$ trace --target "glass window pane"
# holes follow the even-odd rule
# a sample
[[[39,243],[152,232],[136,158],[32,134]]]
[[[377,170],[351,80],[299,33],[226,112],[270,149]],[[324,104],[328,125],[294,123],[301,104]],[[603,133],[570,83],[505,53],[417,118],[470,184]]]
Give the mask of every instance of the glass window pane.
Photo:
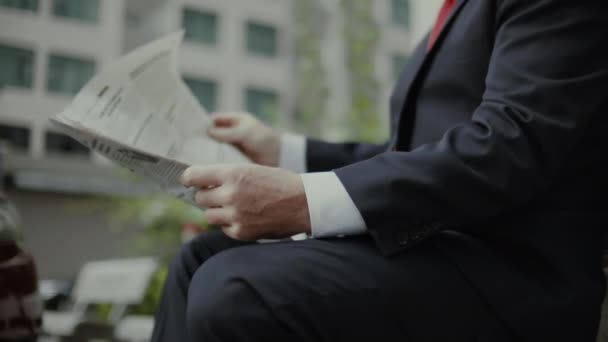
[[[87,21],[96,22],[98,18],[99,6],[99,0],[53,0],[53,14],[57,16],[77,19]]]
[[[89,156],[91,153],[90,149],[89,149],[74,139],[66,135],[58,133],[51,132],[47,132],[45,138],[45,151],[50,154],[74,155],[81,156]]]
[[[215,44],[217,41],[217,32],[218,20],[217,15],[207,12],[189,9],[185,9],[183,12],[183,17],[182,19],[185,32],[185,39],[206,44]]]
[[[30,131],[28,128],[18,127],[10,125],[4,124],[0,124],[0,141],[8,144],[10,148],[25,150],[29,148],[30,135]]]
[[[274,27],[267,25],[255,23],[247,23],[247,49],[251,54],[273,57],[277,55],[277,31]]]
[[[273,122],[278,110],[278,95],[274,91],[254,88],[250,88],[246,90],[246,107],[247,111],[268,122]]]
[[[394,78],[398,77],[405,66],[408,60],[408,57],[404,55],[398,54],[392,56],[392,70]]]
[[[77,93],[94,74],[95,70],[95,63],[91,61],[77,58],[55,55],[50,55],[48,66],[47,91],[52,92],[73,95]]]
[[[399,26],[406,28],[410,28],[410,7],[409,0],[392,0],[392,11],[391,9],[393,23]]]
[[[217,108],[217,86],[215,82],[209,80],[190,78],[187,77],[183,79],[194,95],[205,109],[209,112],[214,112]]]
[[[0,44],[0,88],[4,86],[9,86],[27,88],[31,88],[33,82],[34,52],[31,50],[8,46]]]
[[[38,0],[0,0],[0,6],[4,7],[20,9],[25,10],[34,11],[34,12],[38,10]]]

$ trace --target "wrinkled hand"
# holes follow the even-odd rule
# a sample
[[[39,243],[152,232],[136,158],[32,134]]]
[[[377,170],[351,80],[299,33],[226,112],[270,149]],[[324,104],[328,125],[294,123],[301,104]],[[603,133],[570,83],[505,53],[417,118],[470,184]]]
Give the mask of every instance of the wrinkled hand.
[[[280,134],[260,121],[255,117],[248,113],[218,113],[213,116],[213,124],[209,129],[208,134],[213,138],[219,141],[231,144],[239,150],[255,163],[268,166],[276,167],[278,164],[280,149]]]
[[[188,187],[194,186],[200,189],[196,194],[195,200],[199,206],[207,208],[207,219],[210,224],[221,226],[226,235],[238,240],[279,239],[302,233],[310,233],[310,221],[306,197],[303,184],[300,176],[287,170],[256,165],[216,165],[212,166],[194,166],[187,169],[182,176],[182,184]]]

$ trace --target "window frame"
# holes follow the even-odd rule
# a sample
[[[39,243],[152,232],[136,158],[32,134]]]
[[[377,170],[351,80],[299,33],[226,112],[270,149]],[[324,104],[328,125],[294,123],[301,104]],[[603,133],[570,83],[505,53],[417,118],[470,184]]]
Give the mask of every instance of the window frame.
[[[220,39],[220,18],[219,14],[215,11],[208,9],[204,8],[197,8],[189,6],[182,7],[181,16],[181,25],[184,30],[184,41],[193,43],[198,44],[210,46],[217,46]],[[191,13],[203,17],[207,17],[208,19],[212,19],[213,26],[213,32],[210,39],[197,37],[193,35],[189,35],[188,32],[192,32],[187,29],[186,22],[187,13]]]
[[[5,86],[10,87],[18,89],[34,89],[36,80],[36,71],[37,51],[33,48],[28,47],[24,45],[18,44],[13,44],[10,42],[0,41],[0,49],[4,48],[16,50],[20,50],[21,53],[29,53],[30,62],[30,71],[28,76],[24,83],[26,85],[7,83],[3,85]],[[0,82],[0,88],[3,86]]]
[[[218,80],[214,78],[189,74],[187,74],[182,77],[184,82],[204,109],[211,113],[215,112],[218,108],[218,105],[220,96],[220,86]],[[213,101],[212,105],[205,103],[203,101],[192,88],[190,82],[197,82],[201,84],[208,83],[205,85],[211,85],[213,90]]]
[[[92,150],[68,135],[51,129],[46,129],[43,134],[44,150],[44,154],[47,156],[58,156],[74,158],[86,159],[90,159],[93,154]],[[56,148],[50,149],[49,138],[52,135],[57,138],[62,138],[66,140],[61,143],[69,142],[69,144],[73,144],[72,148],[74,150],[63,150],[60,148]]]
[[[33,128],[30,124],[21,122],[15,122],[2,120],[0,123],[0,136],[2,129],[6,128],[13,129],[22,130],[26,132],[26,140],[24,146],[20,146],[23,144],[14,144],[11,138],[9,143],[9,148],[15,151],[29,152],[32,144]],[[4,139],[0,137],[0,142],[8,139]]]
[[[246,111],[254,115],[258,118],[262,120],[267,122],[271,122],[275,121],[279,113],[281,101],[281,96],[280,92],[272,88],[263,86],[249,85],[244,88],[244,107]],[[251,107],[250,95],[257,92],[257,96],[261,94],[265,96],[270,95],[274,97],[272,105],[277,108],[270,108],[271,112],[265,113],[261,112],[257,114]]]
[[[49,51],[47,55],[46,62],[46,70],[45,91],[49,94],[67,96],[73,96],[77,94],[95,75],[97,71],[98,67],[98,63],[95,59],[84,56],[62,51]],[[51,79],[55,74],[50,70],[55,69],[51,66],[53,58],[61,58],[66,60],[70,60],[88,63],[92,65],[92,69],[88,78],[84,79],[81,86],[77,89],[67,91],[55,89],[51,88]]]
[[[55,18],[60,18],[64,20],[71,20],[82,23],[92,24],[96,24],[100,21],[102,4],[102,0],[52,0],[50,7],[50,14]],[[70,15],[59,13],[57,11],[57,1],[73,1],[81,4],[87,1],[93,1],[96,3],[95,10],[95,17],[80,16]]]
[[[389,7],[390,11],[391,23],[395,26],[406,30],[410,30],[412,25],[411,18],[412,18],[411,11],[412,8],[410,0],[392,0]],[[405,5],[406,12],[407,12],[405,17],[401,16],[399,12],[399,8],[401,4]],[[402,3],[399,5],[397,5],[397,1]]]
[[[4,8],[12,10],[20,11],[25,12],[38,13],[40,8],[40,0],[29,0],[34,2],[36,4],[31,8],[25,8],[16,6],[12,6],[4,4],[3,0],[0,0],[0,8]]]
[[[244,23],[245,37],[245,50],[248,55],[266,58],[278,58],[280,55],[280,32],[279,27],[271,23],[255,20],[248,20]],[[272,51],[262,51],[266,48],[260,49],[255,47],[253,42],[256,38],[253,35],[252,29],[268,30],[272,32]],[[256,32],[260,34],[260,31]]]

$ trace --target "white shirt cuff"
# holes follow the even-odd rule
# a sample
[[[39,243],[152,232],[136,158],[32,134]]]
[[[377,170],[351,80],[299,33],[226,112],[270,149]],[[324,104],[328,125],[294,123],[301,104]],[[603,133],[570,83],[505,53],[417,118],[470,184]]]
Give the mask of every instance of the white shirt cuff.
[[[279,159],[279,167],[298,173],[303,173],[307,171],[306,162],[306,138],[299,135],[284,133],[281,137],[281,141]]]
[[[346,235],[356,235],[365,233],[367,228],[363,219],[359,211],[341,182],[334,172],[321,172],[319,173],[307,173],[301,175],[303,182],[307,199],[311,222],[311,229],[312,237],[318,238],[327,237],[340,237]]]

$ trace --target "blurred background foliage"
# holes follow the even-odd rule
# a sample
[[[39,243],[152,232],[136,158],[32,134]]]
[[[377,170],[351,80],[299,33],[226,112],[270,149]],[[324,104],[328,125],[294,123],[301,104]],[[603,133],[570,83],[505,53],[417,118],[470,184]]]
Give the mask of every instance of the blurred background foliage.
[[[321,42],[328,26],[329,15],[319,0],[294,1],[295,35],[294,39],[295,49],[295,77],[297,81],[296,104],[296,121],[294,125],[296,130],[313,137],[320,138],[321,130],[321,118],[325,115],[329,93],[325,66],[322,59],[322,49]]]
[[[376,74],[375,53],[379,36],[379,26],[373,15],[374,2],[370,0],[339,0],[339,8],[343,19],[344,63],[349,84],[348,95],[349,102],[347,115],[342,115],[340,124],[348,140],[375,142],[381,139],[386,132],[382,130],[377,111],[380,92]],[[302,0],[294,3],[295,30],[296,88],[296,122],[294,122],[294,129],[309,136],[319,138],[323,132],[323,119],[332,114],[327,112],[327,101],[331,90],[327,84],[327,71],[323,62],[322,42],[330,20],[334,20],[319,0]]]
[[[124,226],[144,230],[134,247],[139,253],[158,257],[161,265],[153,275],[143,300],[140,304],[132,309],[131,313],[141,315],[153,315],[159,301],[171,258],[184,241],[185,227],[196,227],[202,230],[210,229],[206,222],[204,211],[175,198],[163,195],[150,198],[115,198],[110,200],[110,204],[113,214],[111,228],[116,229],[125,229]],[[103,317],[107,317],[111,307],[108,303],[97,308],[99,314]]]
[[[114,230],[118,227],[134,227],[138,229],[142,229],[144,233],[136,242],[135,248],[143,254],[156,256],[163,262],[168,262],[182,242],[182,228],[187,225],[194,225],[206,230],[207,226],[204,212],[175,198],[163,195],[150,198],[113,198],[111,205],[113,215],[112,220],[115,224],[110,225]]]
[[[371,62],[375,60],[376,45],[379,38],[379,28],[373,17],[373,4],[372,0],[364,1],[341,0],[340,4],[345,20],[343,30],[345,45],[346,64],[350,81],[350,96],[351,102],[346,124],[349,128],[352,138],[359,141],[376,142],[381,134],[380,124],[377,111],[379,98],[379,85],[376,79],[375,63]]]

